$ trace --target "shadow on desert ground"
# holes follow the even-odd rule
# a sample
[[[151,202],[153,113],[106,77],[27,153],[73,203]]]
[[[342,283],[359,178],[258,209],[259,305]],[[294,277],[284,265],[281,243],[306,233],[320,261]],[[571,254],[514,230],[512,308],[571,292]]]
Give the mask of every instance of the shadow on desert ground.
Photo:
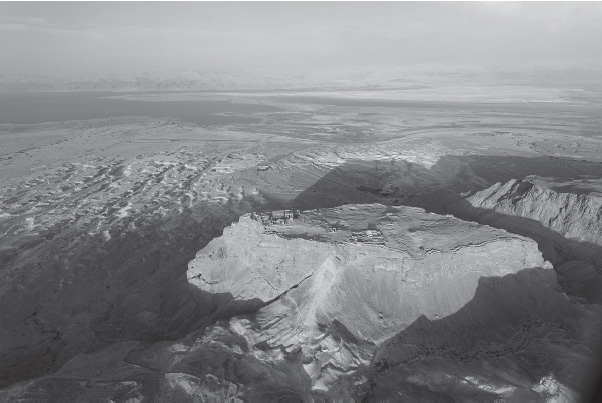
[[[407,328],[384,343],[378,350],[368,372],[370,376],[366,392],[370,400],[393,396],[395,391],[403,391],[429,399],[483,399],[496,397],[494,393],[483,392],[480,396],[474,396],[474,390],[462,389],[461,378],[476,374],[486,374],[484,383],[507,382],[519,385],[526,379],[533,383],[552,373],[559,381],[575,390],[581,391],[590,386],[595,356],[585,340],[559,345],[557,339],[574,340],[584,327],[585,314],[571,303],[558,291],[552,271],[544,269],[526,269],[517,273],[501,277],[481,277],[474,298],[453,315],[437,320],[430,320],[422,316]],[[421,380],[427,380],[430,372],[445,371],[456,374],[456,382],[440,380],[440,384],[430,391],[419,386]],[[527,400],[538,398],[536,394],[530,395],[528,385],[520,398]],[[405,381],[414,378],[414,383]]]
[[[186,276],[187,264],[205,245],[245,212],[286,208],[313,209],[356,203],[404,204],[439,213],[448,213],[445,206],[454,201],[458,210],[467,210],[459,193],[482,190],[495,183],[532,174],[566,180],[587,175],[601,177],[599,164],[574,159],[479,156],[444,156],[431,168],[405,161],[350,161],[332,170],[290,200],[272,200],[262,207],[245,202],[212,206],[206,205],[169,216],[164,220],[119,236],[120,229],[115,229],[115,237],[104,244],[81,233],[82,241],[66,255],[54,260],[55,253],[66,248],[59,236],[40,246],[33,246],[38,259],[31,264],[48,264],[45,278],[34,281],[50,282],[69,256],[69,267],[77,267],[72,281],[57,291],[51,287],[36,294],[20,289],[13,290],[6,295],[3,305],[9,307],[2,316],[8,335],[26,319],[26,332],[0,353],[2,364],[0,370],[3,386],[53,371],[77,353],[96,350],[110,343],[125,340],[139,340],[147,342],[176,339],[207,323],[208,315],[216,319],[259,308],[254,301],[226,311],[216,310],[219,301],[227,301],[228,295],[202,295],[201,300],[207,301],[207,307],[201,307],[190,292]],[[581,251],[588,251],[589,260],[599,266],[601,251],[598,245],[584,245],[568,240],[531,220],[513,217],[500,217],[490,212],[472,212],[469,216],[475,219],[485,213],[502,228],[515,222],[511,227],[528,228],[524,234],[536,238],[545,255],[551,253],[547,246],[551,242],[555,254],[565,260],[574,257],[581,258]],[[600,294],[574,286],[573,292],[590,300]]]
[[[215,206],[206,204],[129,231],[124,228],[112,228],[110,240],[104,241],[101,236],[91,237],[76,232],[63,236],[57,236],[21,253],[31,253],[30,263],[44,268],[40,277],[31,279],[23,278],[22,286],[11,289],[4,296],[2,303],[7,308],[1,315],[6,340],[0,353],[0,383],[4,385],[41,375],[60,366],[75,354],[92,351],[121,340],[137,340],[148,342],[181,338],[207,316],[207,311],[200,309],[190,293],[186,275],[188,261],[193,259],[196,253],[242,214],[252,210],[248,202]],[[55,284],[58,278],[65,277],[66,269],[69,274],[61,284]]]
[[[289,207],[302,209],[335,207],[343,204],[360,203],[405,204],[441,214],[451,214],[462,219],[492,226],[534,239],[545,259],[553,263],[556,275],[550,283],[559,283],[563,292],[578,298],[584,303],[602,304],[602,246],[596,244],[569,239],[532,219],[502,214],[490,210],[475,208],[460,194],[469,195],[498,183],[533,175],[549,178],[559,182],[577,179],[602,177],[601,164],[576,159],[543,157],[533,158],[519,157],[445,156],[430,168],[414,163],[402,161],[384,162],[349,161],[331,171],[291,201]],[[536,270],[529,274],[527,269],[515,276],[523,281],[518,283],[514,278],[495,279],[481,278],[475,298],[456,314],[438,321],[419,320],[393,340],[401,340],[416,336],[441,335],[446,343],[453,343],[463,338],[476,343],[482,337],[493,340],[503,335],[510,337],[512,332],[523,332],[524,337],[530,337],[521,326],[529,322],[528,328],[547,325],[558,326],[569,340],[572,332],[582,332],[583,324],[578,324],[579,311],[558,290],[541,294],[539,278],[544,274]],[[562,361],[551,357],[560,352],[550,350],[542,355],[540,348],[536,346],[525,363],[524,371],[532,376],[535,382],[550,373],[560,373],[561,382],[587,395],[600,377],[594,369],[596,364],[602,368],[602,362],[585,366],[567,350],[559,354],[569,360],[574,359],[575,367],[582,371],[578,377],[571,375],[572,366],[562,367]],[[589,361],[598,359],[602,346],[596,340],[588,353],[579,358]],[[462,336],[455,330],[460,328],[486,333],[475,338],[473,333]],[[570,263],[590,265],[588,270],[571,271]],[[396,352],[386,350],[391,342],[382,348],[394,356]],[[406,385],[407,389],[416,389],[416,385]],[[517,351],[505,352],[516,356]],[[438,357],[432,350],[431,357]],[[447,356],[453,361],[459,358]]]

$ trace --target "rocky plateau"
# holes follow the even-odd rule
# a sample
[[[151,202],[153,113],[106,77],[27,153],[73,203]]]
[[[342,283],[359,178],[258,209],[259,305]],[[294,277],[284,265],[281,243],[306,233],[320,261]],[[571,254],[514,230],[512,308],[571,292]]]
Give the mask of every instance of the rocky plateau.
[[[400,92],[382,94],[334,91],[326,95],[302,93],[115,93],[101,102],[197,102],[227,104],[239,113],[213,113],[222,120],[206,122],[133,115],[85,120],[0,124],[0,306],[0,400],[5,401],[531,401],[587,401],[602,354],[602,170],[600,129],[602,117],[592,105],[554,103],[516,104],[507,100],[536,96],[557,98],[557,92],[543,88],[529,94],[530,89],[456,94],[446,86],[447,104],[424,104],[432,90],[416,88],[407,91],[417,99],[394,99]]]

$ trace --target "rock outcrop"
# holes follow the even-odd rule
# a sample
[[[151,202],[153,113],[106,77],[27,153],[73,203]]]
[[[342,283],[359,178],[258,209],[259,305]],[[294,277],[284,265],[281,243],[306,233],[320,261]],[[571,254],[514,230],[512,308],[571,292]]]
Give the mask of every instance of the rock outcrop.
[[[0,399],[89,399],[178,401],[182,400],[237,401],[295,400],[304,401],[411,400],[502,400],[537,401],[556,396],[578,400],[581,383],[596,356],[602,315],[595,305],[582,306],[570,302],[560,290],[550,263],[544,261],[535,241],[491,227],[425,212],[417,208],[369,204],[301,212],[286,211],[244,215],[199,252],[187,269],[188,284],[199,310],[212,316],[214,323],[196,330],[179,340],[147,344],[135,341],[116,343],[94,353],[77,355],[52,374],[14,385],[0,392]]]
[[[200,304],[213,304],[232,314],[236,308],[252,302],[268,304],[252,317],[234,317],[229,326],[247,340],[255,355],[270,362],[279,362],[287,352],[298,351],[303,357],[305,370],[311,376],[314,390],[329,391],[345,375],[349,375],[368,365],[378,345],[408,327],[420,317],[437,320],[455,313],[473,298],[480,278],[484,276],[501,277],[521,270],[547,266],[533,241],[495,229],[463,222],[455,218],[429,214],[418,208],[360,205],[306,212],[298,219],[285,223],[262,222],[261,217],[244,216],[198,254],[189,266],[188,278]]]
[[[252,208],[256,191],[253,186],[235,185],[225,177],[239,171],[254,170],[263,157],[257,154],[227,153],[219,158],[209,158],[201,153],[182,149],[152,153],[116,157],[103,157],[66,163],[63,159],[59,166],[39,168],[36,174],[4,182],[0,189],[0,303],[3,308],[0,312],[0,387],[55,370],[76,354],[93,351],[114,342],[130,340],[152,341],[179,338],[197,328],[204,316],[189,293],[186,275],[187,265],[199,248],[221,233],[224,227]],[[123,136],[110,129],[103,139]],[[46,149],[50,163],[55,150]],[[92,130],[91,137],[101,135]]]
[[[456,311],[472,297],[478,279],[482,276],[501,276],[526,268],[540,267],[544,264],[536,244],[528,239],[491,228],[469,224],[454,218],[425,213],[421,209],[406,207],[388,207],[381,205],[362,205],[307,212],[300,218],[285,224],[264,224],[260,219],[245,215],[237,223],[224,230],[224,235],[210,242],[189,265],[188,279],[201,305],[213,296],[231,294],[232,305],[250,301],[269,302],[291,289],[303,286],[321,298],[315,309],[340,309],[356,302],[374,307],[368,316],[386,312],[388,317],[396,317],[402,323],[410,323],[422,314],[432,318],[445,316]],[[378,339],[371,322],[364,330],[356,323],[358,335],[365,333],[373,341]],[[225,304],[220,302],[220,309],[226,309]],[[381,296],[394,300],[378,300]]]
[[[522,217],[537,221],[543,226],[569,239],[581,242],[588,242],[602,245],[602,198],[585,194],[561,193],[551,189],[534,180],[524,179],[526,180],[511,180],[503,184],[498,183],[486,189],[471,196],[467,199],[472,206],[479,209],[489,210],[508,215]]]
[[[498,183],[449,206],[448,211],[459,217],[500,228],[529,237],[537,241],[545,258],[553,263],[564,291],[572,295],[584,298],[590,302],[602,302],[602,234],[602,198],[592,194],[561,193],[553,190],[536,177],[523,180],[511,180],[505,183]]]

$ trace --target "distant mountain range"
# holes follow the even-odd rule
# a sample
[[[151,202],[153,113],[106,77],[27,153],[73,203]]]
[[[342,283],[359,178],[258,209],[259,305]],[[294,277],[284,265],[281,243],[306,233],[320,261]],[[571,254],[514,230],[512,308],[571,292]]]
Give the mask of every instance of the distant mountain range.
[[[247,69],[217,69],[198,71],[173,71],[132,74],[84,75],[66,77],[11,74],[0,74],[0,92],[41,91],[148,91],[211,90],[328,88],[337,89],[365,89],[414,88],[418,85],[459,84],[469,83],[474,84],[565,86],[599,86],[602,81],[602,60],[586,63],[532,62],[531,63],[462,65],[414,65],[356,66],[330,67],[304,71],[285,71],[267,68]]]

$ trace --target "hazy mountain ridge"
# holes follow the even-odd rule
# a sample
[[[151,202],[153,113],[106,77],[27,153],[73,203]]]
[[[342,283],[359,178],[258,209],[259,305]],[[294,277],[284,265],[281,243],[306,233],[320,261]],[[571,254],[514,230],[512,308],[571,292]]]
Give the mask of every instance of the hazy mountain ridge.
[[[561,403],[602,402],[602,45],[602,3],[469,2],[464,4],[377,3],[157,3],[100,2],[50,3],[0,2],[0,389],[0,402],[252,402],[532,402]]]
[[[0,91],[7,92],[32,91],[148,91],[215,90],[301,88],[403,88],[409,86],[457,83],[473,84],[524,85],[587,86],[596,86],[602,79],[602,62],[594,61],[590,63],[566,63],[544,62],[516,64],[445,65],[414,65],[354,66],[332,67],[301,71],[286,71],[266,68],[246,69],[217,69],[197,71],[171,71],[130,74],[84,75],[73,77],[33,76],[14,74],[0,74]]]

